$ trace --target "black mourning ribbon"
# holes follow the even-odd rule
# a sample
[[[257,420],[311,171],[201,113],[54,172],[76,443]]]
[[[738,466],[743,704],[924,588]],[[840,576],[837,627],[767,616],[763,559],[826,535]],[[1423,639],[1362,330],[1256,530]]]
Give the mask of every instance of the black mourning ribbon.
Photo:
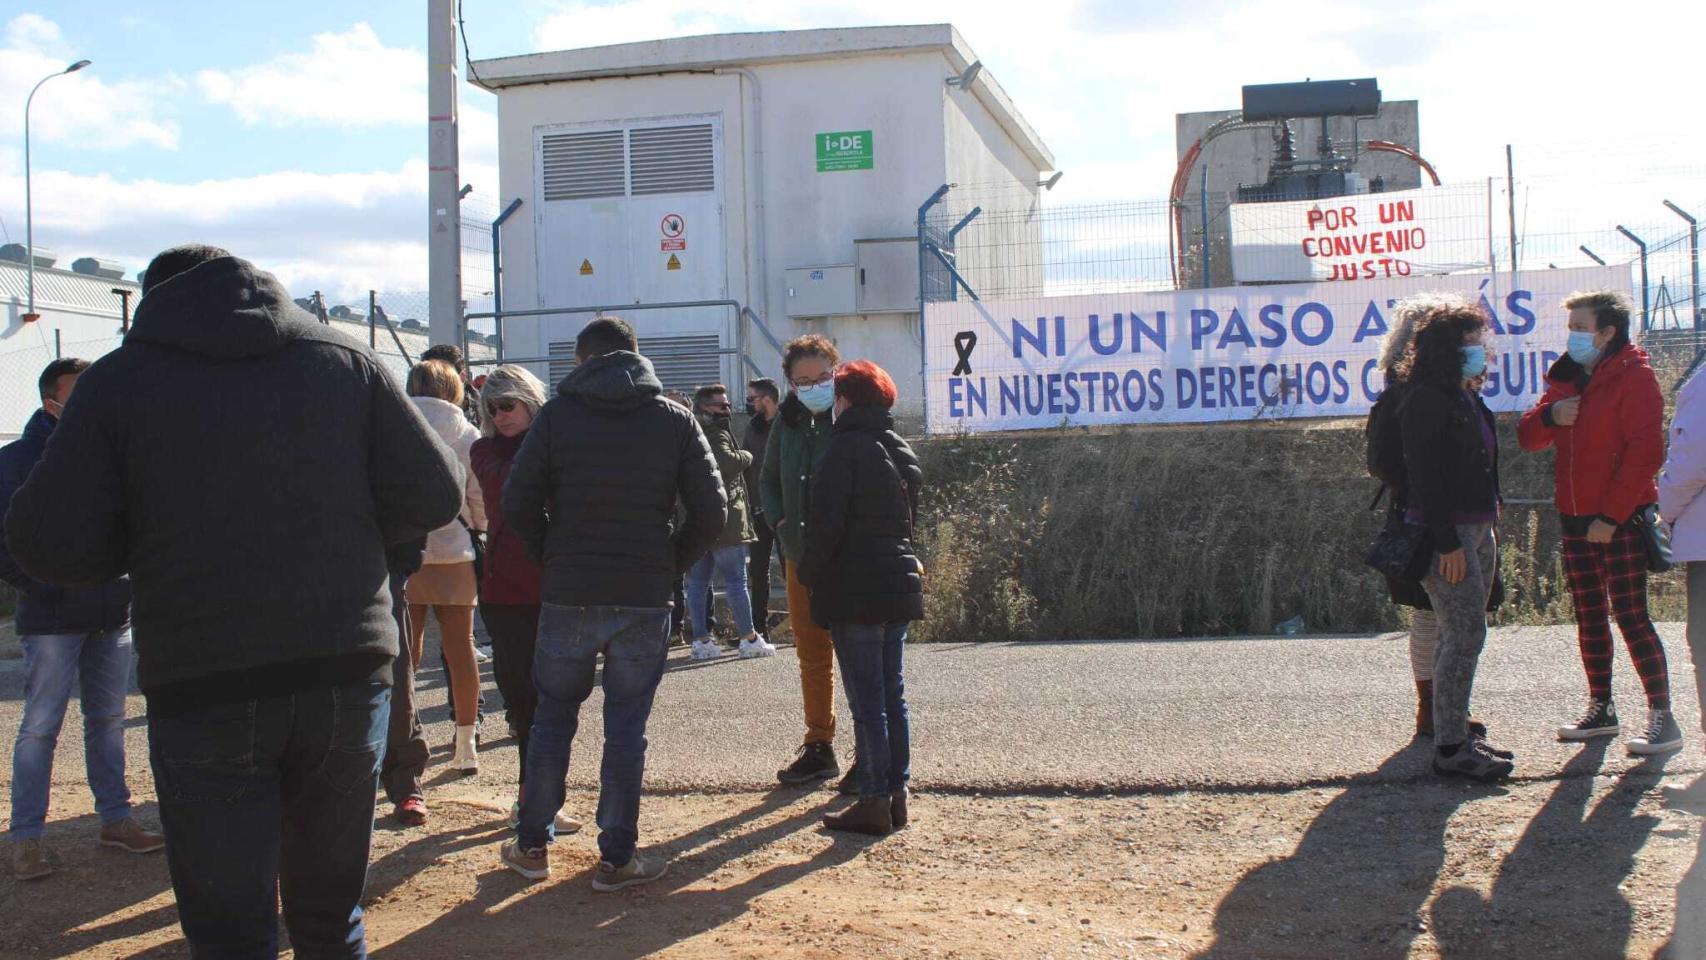
[[[952,376],[970,375],[973,371],[969,360],[977,342],[977,334],[973,331],[964,331],[956,334],[954,338],[954,347],[958,357],[958,363],[951,373]]]

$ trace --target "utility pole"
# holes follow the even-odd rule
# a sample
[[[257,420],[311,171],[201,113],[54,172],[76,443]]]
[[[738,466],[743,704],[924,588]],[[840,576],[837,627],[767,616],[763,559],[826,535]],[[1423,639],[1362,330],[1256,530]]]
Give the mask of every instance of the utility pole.
[[[429,136],[429,337],[433,344],[459,344],[462,340],[459,193],[460,186],[457,108],[457,27],[455,15],[456,0],[429,0],[428,80]]]

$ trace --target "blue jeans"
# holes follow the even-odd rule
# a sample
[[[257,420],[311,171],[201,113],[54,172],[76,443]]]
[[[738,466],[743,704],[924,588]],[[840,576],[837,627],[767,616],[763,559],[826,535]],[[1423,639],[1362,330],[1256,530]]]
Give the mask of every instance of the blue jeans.
[[[727,602],[740,637],[744,639],[754,633],[750,596],[747,583],[748,548],[743,543],[731,546],[713,548],[693,566],[688,575],[686,594],[694,640],[706,639],[710,634],[709,611],[711,599],[710,586],[714,570],[723,582]]]
[[[280,899],[292,947],[299,958],[366,958],[361,904],[373,826],[376,784],[390,713],[390,688],[375,682],[314,689],[267,699],[218,704],[167,717],[149,717],[149,741],[170,872],[182,927],[194,958],[275,958],[278,952],[277,913]]]
[[[544,604],[541,611],[532,677],[539,696],[529,743],[518,838],[523,849],[542,848],[550,839],[551,820],[563,804],[572,742],[578,728],[580,706],[593,692],[598,654],[604,654],[603,687],[604,748],[597,819],[602,860],[619,867],[628,863],[636,849],[639,806],[647,745],[646,726],[667,658],[670,609],[613,606],[569,607]]]
[[[885,796],[906,787],[910,779],[910,741],[909,712],[904,690],[903,653],[909,625],[905,621],[886,624],[832,623],[831,631],[836,659],[840,664],[844,687],[854,721],[861,797]]]
[[[78,679],[84,726],[86,776],[104,825],[130,817],[131,801],[125,778],[124,725],[133,649],[129,629],[60,635],[28,635],[21,637],[26,670],[23,717],[15,742],[13,762],[11,837],[15,840],[37,839],[42,836],[49,799],[54,753],[74,681]]]

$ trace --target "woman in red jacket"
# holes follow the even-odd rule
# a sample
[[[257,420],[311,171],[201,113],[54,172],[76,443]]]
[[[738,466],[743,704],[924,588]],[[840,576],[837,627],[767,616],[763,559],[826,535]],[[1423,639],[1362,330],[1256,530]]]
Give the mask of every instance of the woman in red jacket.
[[[481,615],[492,641],[494,677],[505,702],[509,722],[519,746],[518,786],[525,781],[528,744],[538,698],[532,670],[541,604],[542,571],[503,517],[502,496],[515,456],[546,398],[544,385],[523,367],[505,364],[487,376],[480,392],[483,409],[482,437],[473,444],[470,453],[471,466],[481,488],[488,513],[487,541],[481,595]],[[559,812],[554,825],[556,834],[573,833],[582,825]],[[518,818],[518,808],[511,808],[511,828]]]
[[[1621,732],[1611,689],[1613,650],[1608,613],[1615,615],[1649,702],[1649,720],[1643,735],[1629,739],[1628,750],[1633,755],[1663,754],[1682,748],[1682,735],[1672,715],[1666,656],[1647,609],[1647,574],[1641,533],[1629,522],[1638,509],[1657,502],[1656,477],[1664,462],[1664,399],[1646,353],[1629,340],[1630,304],[1623,294],[1604,291],[1575,294],[1563,303],[1569,314],[1569,353],[1550,368],[1545,396],[1520,420],[1519,440],[1523,449],[1537,452],[1555,446],[1556,502],[1563,532],[1562,555],[1577,622],[1579,645],[1590,689],[1590,703],[1581,721],[1558,729],[1560,739],[1578,742]]]

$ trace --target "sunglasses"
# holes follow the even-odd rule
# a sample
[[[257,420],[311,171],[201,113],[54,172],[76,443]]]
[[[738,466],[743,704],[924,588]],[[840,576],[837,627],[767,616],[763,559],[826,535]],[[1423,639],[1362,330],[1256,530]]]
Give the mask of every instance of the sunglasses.
[[[511,399],[504,399],[493,402],[487,406],[488,412],[495,416],[498,412],[507,413],[513,412],[519,405],[518,401]]]
[[[807,388],[828,383],[833,380],[833,372],[824,374],[824,375],[814,380],[798,379],[790,381],[796,387],[803,388]]]

